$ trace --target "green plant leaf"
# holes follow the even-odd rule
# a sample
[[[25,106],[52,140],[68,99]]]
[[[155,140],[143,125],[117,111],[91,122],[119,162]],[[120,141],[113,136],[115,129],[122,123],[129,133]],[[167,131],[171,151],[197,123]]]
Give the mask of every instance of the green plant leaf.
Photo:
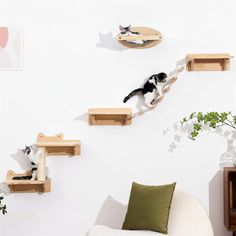
[[[198,122],[204,121],[203,120],[203,113],[202,112],[198,112],[197,117]]]
[[[229,111],[230,112],[222,112],[220,113],[212,111],[213,112],[208,112],[204,114],[203,112],[194,112],[190,114],[189,118],[188,120],[185,116],[183,119],[181,123],[182,124],[183,124],[190,121],[192,122],[191,124],[193,128],[193,130],[191,133],[191,137],[190,137],[193,141],[198,136],[200,132],[202,132],[202,124],[209,125],[210,128],[215,129],[220,126],[221,127],[230,127],[234,129],[236,129],[236,115],[231,115],[233,114]]]

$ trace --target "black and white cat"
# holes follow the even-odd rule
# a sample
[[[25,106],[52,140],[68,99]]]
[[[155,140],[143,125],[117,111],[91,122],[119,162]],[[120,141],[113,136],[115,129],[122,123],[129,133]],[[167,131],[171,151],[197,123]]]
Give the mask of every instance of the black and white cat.
[[[153,105],[153,101],[158,97],[163,97],[162,88],[159,83],[165,84],[167,78],[167,74],[163,72],[161,72],[161,73],[150,76],[149,78],[142,88],[139,88],[132,91],[129,95],[124,98],[123,102],[125,103],[131,98],[136,95],[142,94],[144,96],[150,93],[152,97],[150,104]]]
[[[137,32],[131,30],[131,25],[130,25],[126,27],[124,27],[120,25],[119,27],[120,31],[120,34],[127,36],[137,35],[141,35],[141,33]],[[144,44],[148,42],[148,40],[129,40],[131,41],[126,41],[128,42],[136,44]]]
[[[21,151],[26,158],[29,159],[29,160],[31,164],[31,173],[33,173],[29,176],[16,176],[12,178],[15,180],[37,180],[37,173],[38,167],[37,169],[39,157],[41,153],[37,148],[37,146],[36,145],[32,145],[30,146],[25,146],[25,148],[21,150]]]

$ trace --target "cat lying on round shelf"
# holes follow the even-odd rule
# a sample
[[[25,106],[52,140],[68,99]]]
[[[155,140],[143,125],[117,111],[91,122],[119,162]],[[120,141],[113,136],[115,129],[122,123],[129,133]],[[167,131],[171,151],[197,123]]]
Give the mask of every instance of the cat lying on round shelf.
[[[119,27],[120,31],[120,34],[127,36],[141,35],[141,33],[132,31],[131,29],[131,25],[130,25],[126,27],[124,27],[120,25]],[[127,42],[135,44],[137,44],[141,45],[146,43],[150,40],[132,40],[128,41],[127,39]]]
[[[29,159],[29,160],[31,164],[31,171],[32,175],[28,176],[17,176],[13,177],[13,180],[37,180],[37,176],[38,164],[39,157],[41,153],[40,149],[39,151],[36,145],[32,145],[30,146],[25,146],[25,148],[21,150],[21,151],[26,158]]]
[[[162,86],[167,80],[167,74],[163,72],[161,72],[161,73],[150,76],[148,80],[145,83],[142,88],[139,88],[132,91],[129,95],[124,98],[123,102],[125,103],[131,98],[134,96],[141,94],[142,95],[145,97],[147,95],[151,95],[152,98],[150,102],[150,105],[154,105],[154,101],[158,98],[162,98],[164,96],[162,91],[162,87],[160,84],[161,82]]]

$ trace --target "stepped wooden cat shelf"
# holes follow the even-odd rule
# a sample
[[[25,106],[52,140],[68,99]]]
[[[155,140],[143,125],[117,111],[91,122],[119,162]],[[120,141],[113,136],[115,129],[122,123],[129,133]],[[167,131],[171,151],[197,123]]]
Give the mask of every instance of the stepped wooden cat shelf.
[[[132,110],[129,108],[93,108],[88,110],[89,124],[92,125],[130,125],[132,122]]]
[[[49,179],[44,180],[46,181],[30,180],[13,180],[13,177],[28,176],[32,175],[31,174],[31,171],[28,171],[22,174],[16,174],[14,171],[10,170],[7,174],[7,183],[11,193],[16,192],[26,193],[45,192],[50,192],[51,190],[51,180]]]
[[[230,68],[230,58],[232,58],[233,57],[228,54],[188,54],[186,55],[187,69],[189,71],[220,71],[229,70]]]
[[[46,136],[40,132],[37,137],[36,145],[40,153],[37,168],[37,180],[17,180],[13,179],[14,177],[27,176],[31,176],[31,170],[26,172],[22,174],[16,174],[13,170],[8,171],[7,176],[7,183],[10,189],[10,192],[24,192],[22,193],[31,192],[29,193],[36,192],[50,192],[51,188],[51,180],[46,177],[47,168],[46,167],[46,156],[64,156],[66,155],[71,156],[80,155],[80,140],[63,140],[63,134],[58,134],[54,136]]]
[[[161,33],[153,28],[145,27],[137,26],[139,27],[133,27],[130,29],[134,32],[138,32],[141,34],[139,35],[133,35],[127,36],[120,34],[118,34],[116,38],[117,38],[118,42],[124,46],[131,48],[144,49],[153,47],[157,45],[161,42],[163,37]],[[135,40],[147,40],[147,42],[143,44],[136,44],[128,41],[133,41]]]

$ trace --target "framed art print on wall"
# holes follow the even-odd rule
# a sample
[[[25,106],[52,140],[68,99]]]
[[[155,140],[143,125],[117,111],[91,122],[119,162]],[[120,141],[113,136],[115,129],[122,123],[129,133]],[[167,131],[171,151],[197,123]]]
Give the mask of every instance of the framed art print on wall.
[[[21,27],[6,27],[1,26],[0,29],[0,70],[23,70],[23,28]]]

